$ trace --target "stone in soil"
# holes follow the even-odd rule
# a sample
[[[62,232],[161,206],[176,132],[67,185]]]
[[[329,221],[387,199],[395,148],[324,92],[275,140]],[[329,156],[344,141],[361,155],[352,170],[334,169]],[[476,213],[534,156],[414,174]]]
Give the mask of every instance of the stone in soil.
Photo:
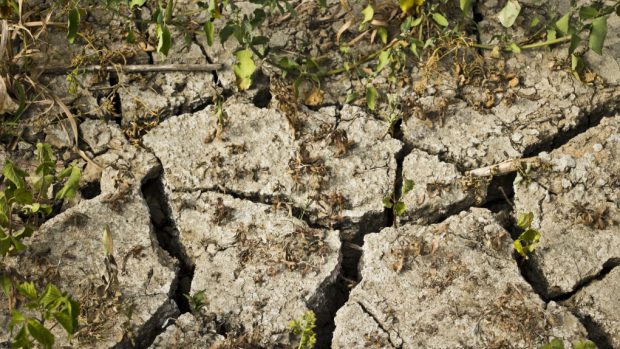
[[[593,282],[579,291],[565,303],[578,316],[591,322],[601,331],[605,341],[615,348],[620,347],[620,293],[618,293],[617,288],[620,283],[620,268],[615,268],[601,280],[597,280]]]
[[[577,318],[553,302],[546,305],[523,279],[513,258],[513,247],[511,237],[496,221],[489,210],[473,208],[438,224],[428,226],[404,225],[398,228],[386,228],[379,233],[366,235],[361,266],[362,281],[352,291],[348,301],[338,312],[335,319],[336,327],[332,344],[334,348],[415,348],[439,348],[472,347],[499,348],[507,346],[518,348],[538,347],[553,338],[560,338],[567,344],[585,337],[586,332]]]
[[[226,121],[220,131],[214,107],[192,114],[183,115],[167,120],[144,137],[144,144],[151,149],[162,162],[168,184],[173,191],[191,191],[199,189],[228,191],[238,195],[287,207],[317,223],[338,227],[346,238],[351,239],[361,230],[371,231],[384,223],[382,198],[393,190],[396,168],[395,154],[402,148],[400,142],[386,135],[386,124],[373,119],[357,107],[345,107],[340,113],[340,123],[334,107],[322,108],[319,112],[306,111],[298,115],[298,122],[292,123],[279,111],[269,108],[258,108],[250,104],[234,100],[225,104]]]
[[[306,223],[270,206],[211,192],[192,191],[168,193],[181,244],[184,248],[189,263],[195,267],[191,290],[191,295],[204,290],[205,305],[204,312],[214,315],[215,321],[226,329],[227,338],[252,337],[254,346],[272,347],[278,345],[289,345],[293,339],[287,321],[298,318],[309,309],[315,310],[320,322],[326,320],[331,303],[331,293],[340,269],[340,243],[337,231],[309,228]]]
[[[531,256],[529,270],[532,277],[545,296],[553,297],[573,291],[577,286],[598,274],[603,268],[605,264],[620,258],[620,175],[620,115],[602,119],[600,124],[579,135],[560,148],[548,153],[543,153],[538,156],[547,164],[533,171],[520,183],[514,185],[516,213],[532,212],[535,218],[534,225],[543,234],[540,243]]]

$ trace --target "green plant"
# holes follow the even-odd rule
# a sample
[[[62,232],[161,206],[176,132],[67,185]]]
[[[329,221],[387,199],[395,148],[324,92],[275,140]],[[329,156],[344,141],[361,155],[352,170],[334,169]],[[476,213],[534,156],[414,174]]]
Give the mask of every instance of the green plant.
[[[533,221],[534,216],[532,212],[521,214],[516,224],[525,231],[514,241],[514,247],[517,253],[519,253],[523,258],[527,259],[529,254],[535,250],[536,246],[540,240],[541,236],[540,232],[531,226]]]
[[[36,148],[38,165],[34,173],[29,175],[9,160],[4,164],[0,183],[0,223],[0,286],[8,300],[7,305],[13,316],[8,326],[12,334],[18,327],[12,342],[13,347],[24,348],[32,347],[32,338],[46,348],[51,348],[54,343],[54,337],[44,323],[53,319],[64,328],[70,339],[77,328],[77,320],[79,313],[79,304],[52,284],[47,284],[42,292],[39,293],[33,281],[17,282],[17,278],[4,267],[4,261],[7,256],[26,249],[23,240],[32,235],[40,219],[52,213],[53,203],[71,198],[76,194],[80,177],[80,170],[74,166],[70,166],[58,173],[56,171],[56,163],[52,148],[47,144],[38,143]],[[24,299],[27,311],[23,312],[13,308],[18,297]],[[64,185],[52,196],[54,185],[65,179]]]
[[[196,292],[192,295],[186,294],[184,294],[184,297],[188,300],[190,307],[191,312],[194,314],[198,313],[206,304],[205,299],[205,294],[206,290],[203,289]]]
[[[27,313],[14,309],[11,314],[11,320],[9,324],[9,329],[13,334],[17,328],[19,328],[13,338],[12,343],[12,347],[17,348],[31,348],[33,345],[31,338],[46,348],[51,348],[54,344],[55,338],[49,329],[45,326],[45,322],[53,319],[64,328],[70,339],[77,329],[80,310],[80,305],[67,294],[60,291],[57,287],[52,284],[47,284],[42,292],[38,292],[33,282],[25,282],[17,285],[17,293],[26,300]],[[2,274],[0,281],[4,292],[7,297],[14,297],[12,287],[12,282]]]
[[[395,216],[402,216],[405,212],[407,208],[405,203],[401,200],[396,198],[396,195],[393,193],[383,198],[383,203],[385,208],[393,210]],[[401,198],[405,195],[412,190],[414,183],[412,179],[403,178],[403,184]]]
[[[294,320],[289,321],[288,325],[294,335],[299,336],[299,342],[298,349],[312,349],[316,343],[316,334],[314,330],[316,326],[316,317],[314,311],[306,311],[300,319]]]
[[[598,347],[591,341],[587,340],[583,340],[583,341],[576,342],[572,344],[572,349],[595,349]],[[538,349],[563,349],[565,348],[562,340],[561,340],[557,338],[552,339],[549,343],[542,346]]]

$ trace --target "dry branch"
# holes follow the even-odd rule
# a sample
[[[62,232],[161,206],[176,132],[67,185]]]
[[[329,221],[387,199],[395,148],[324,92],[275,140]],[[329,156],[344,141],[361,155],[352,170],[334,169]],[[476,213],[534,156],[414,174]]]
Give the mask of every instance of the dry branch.
[[[160,72],[209,72],[219,70],[223,68],[224,64],[159,64],[157,65],[145,64],[143,65],[127,65],[107,66],[95,65],[79,67],[78,70],[80,73],[105,71],[112,72],[137,73]],[[50,67],[45,69],[45,73],[50,74],[64,74],[72,71],[76,68],[68,67]]]
[[[476,169],[466,172],[466,175],[477,177],[485,177],[499,175],[504,175],[510,173],[515,172],[522,168],[525,168],[528,164],[532,166],[540,165],[541,160],[537,157],[526,158],[512,159],[496,164]]]

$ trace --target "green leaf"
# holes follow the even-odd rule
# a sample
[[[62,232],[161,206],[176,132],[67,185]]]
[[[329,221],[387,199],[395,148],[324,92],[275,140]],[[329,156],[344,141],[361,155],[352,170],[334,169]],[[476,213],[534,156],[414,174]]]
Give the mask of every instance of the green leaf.
[[[363,11],[362,9],[362,13],[364,17],[364,18],[362,23],[366,23],[371,21],[372,20],[374,15],[374,11],[373,7],[369,4]]]
[[[588,340],[584,340],[574,343],[573,344],[573,349],[597,349],[597,346],[592,341]]]
[[[383,198],[383,204],[385,208],[391,209],[393,206],[393,202],[391,196],[387,196]]]
[[[513,52],[518,54],[521,53],[521,48],[514,42],[509,45],[509,49]]]
[[[55,198],[58,200],[66,199],[70,199],[74,197],[79,187],[79,183],[81,174],[81,172],[79,168],[75,166],[70,166],[71,170],[69,177],[61,190],[57,193]]]
[[[403,201],[399,201],[394,205],[393,210],[395,215],[397,216],[401,216],[405,213],[406,209],[406,206],[404,202]]]
[[[269,38],[268,38],[265,36],[256,36],[252,38],[252,40],[251,45],[255,46],[260,45],[265,45],[269,42]]]
[[[36,289],[33,282],[25,282],[19,285],[18,286],[18,292],[27,298],[32,301],[36,300],[38,298]]]
[[[0,288],[3,292],[7,299],[11,296],[12,282],[10,278],[6,275],[4,274],[0,274]]]
[[[126,36],[126,42],[130,44],[132,44],[136,43],[136,37],[134,32],[132,31],[134,30],[129,29]]]
[[[7,179],[12,183],[13,183],[16,188],[22,188],[26,186],[25,178],[27,175],[27,173],[17,167],[10,161],[6,159],[5,165],[3,171],[3,176]]]
[[[228,24],[221,29],[219,33],[220,41],[223,44],[227,41],[229,37],[233,34],[235,30],[234,26]]]
[[[540,22],[540,18],[538,17],[536,17],[532,19],[530,23],[529,27],[532,28],[536,27]]]
[[[390,61],[390,56],[391,50],[388,49],[381,52],[378,57],[379,63],[376,69],[376,73],[380,72],[380,71],[388,65]]]
[[[344,104],[349,104],[357,99],[358,97],[357,93],[353,92],[349,92],[351,93],[348,93],[346,98]]]
[[[547,36],[546,34],[547,41],[552,41],[556,39],[557,38],[557,34],[555,29],[548,29],[547,32]]]
[[[578,47],[582,40],[578,34],[572,34],[568,52],[572,55]]]
[[[534,215],[532,212],[527,212],[529,213],[524,213],[520,215],[517,221],[517,225],[523,229],[526,229],[530,227],[533,221]]]
[[[607,16],[602,16],[597,18],[592,21],[592,28],[589,37],[589,41],[588,45],[593,51],[601,55],[604,43],[607,33]]]
[[[565,35],[568,33],[569,29],[569,25],[571,14],[571,12],[568,12],[557,21],[556,21],[555,25],[558,30],[560,34]]]
[[[384,27],[378,27],[377,30],[377,34],[378,34],[380,39],[383,44],[387,44],[388,36],[388,32],[386,28]]]
[[[36,146],[37,150],[37,158],[39,162],[40,165],[54,165],[55,157],[52,149],[50,144],[42,143],[38,142]]]
[[[209,21],[207,21],[204,25],[204,27],[203,27],[207,40],[208,47],[213,45],[214,35],[214,27],[213,22]]]
[[[585,6],[581,8],[580,7],[579,14],[580,18],[583,19],[591,19],[597,17],[598,13],[597,9],[591,6]]]
[[[508,0],[506,4],[502,9],[498,15],[499,20],[502,25],[507,28],[511,27],[515,22],[521,10],[521,6],[518,1],[514,0]]]
[[[414,185],[414,181],[410,179],[404,178],[403,179],[402,195],[405,196],[408,192],[412,190]]]
[[[74,7],[75,8],[71,9],[68,15],[68,25],[67,38],[69,43],[72,44],[77,36],[78,31],[80,22],[80,12],[78,8]]]
[[[236,52],[235,55],[238,61],[238,63],[234,65],[233,70],[237,78],[237,84],[240,90],[246,90],[251,86],[252,82],[251,78],[256,69],[256,66],[253,60],[253,56],[252,51],[248,49],[244,49]]]
[[[289,57],[283,57],[278,63],[279,65],[287,71],[297,70],[297,71],[301,70],[299,65],[296,61]]]
[[[130,3],[130,9],[132,9],[136,6],[139,7],[143,6],[146,2],[146,0],[131,0]]]
[[[54,344],[55,338],[54,340],[54,335],[37,320],[30,318],[27,323],[28,330],[34,339],[38,341],[42,345],[46,348],[51,348]]]
[[[448,21],[442,14],[438,13],[433,13],[432,16],[433,20],[438,24],[443,27],[447,27],[449,23]]]
[[[15,348],[31,348],[32,344],[29,338],[28,332],[26,326],[22,326],[18,333],[15,336],[12,341],[11,346]]]
[[[376,88],[372,86],[368,86],[366,92],[366,97],[367,105],[370,110],[374,111],[376,107],[376,101],[378,96],[378,92]]]
[[[514,243],[514,248],[518,254],[519,253],[522,257],[527,257],[527,255],[520,240],[515,240]]]
[[[80,305],[76,301],[69,297],[63,297],[64,308],[61,311],[55,312],[52,315],[61,325],[69,335],[73,335],[78,326],[78,318],[80,311]]]
[[[564,349],[564,345],[562,341],[563,340],[557,339],[559,338],[555,338],[547,344],[540,347],[539,349]]]
[[[62,297],[62,293],[60,291],[55,285],[51,284],[47,284],[46,288],[42,293],[39,301],[41,305],[48,309],[53,308],[58,299]]]
[[[468,13],[471,11],[473,0],[460,0],[460,8],[464,13]]]
[[[256,28],[260,26],[264,21],[266,18],[266,14],[264,10],[260,8],[259,8],[255,10],[254,10],[252,19],[250,20],[250,24],[252,28]]]
[[[13,310],[11,314],[11,324],[14,325],[16,325],[25,322],[27,318],[24,315],[24,314],[17,310]]]
[[[156,34],[158,39],[157,52],[167,56],[172,43],[171,40],[171,34],[167,26],[164,22],[163,24],[157,24],[156,29]]]

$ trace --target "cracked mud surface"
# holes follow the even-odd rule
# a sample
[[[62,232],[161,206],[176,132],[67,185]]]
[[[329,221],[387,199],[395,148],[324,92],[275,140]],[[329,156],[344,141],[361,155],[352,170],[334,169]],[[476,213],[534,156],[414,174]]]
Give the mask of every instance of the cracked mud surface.
[[[493,62],[488,86],[461,85],[455,76],[442,76],[443,81],[428,81],[418,69],[410,73],[412,81],[425,81],[423,92],[409,86],[396,89],[403,97],[414,96],[420,109],[390,131],[386,121],[360,104],[342,105],[348,90],[363,87],[363,82],[328,78],[323,102],[290,113],[271,67],[265,66],[256,78],[257,87],[245,93],[234,93],[235,77],[230,69],[203,73],[113,74],[106,79],[85,74],[78,95],[67,94],[68,103],[84,117],[79,124],[80,145],[94,161],[87,162],[70,153],[71,141],[60,123],[49,126],[42,134],[68,160],[76,160],[83,170],[81,198],[45,224],[30,242],[32,248],[9,265],[24,276],[45,271],[45,279],[73,291],[83,301],[82,329],[74,338],[73,347],[158,348],[289,348],[298,342],[286,324],[310,309],[317,314],[318,348],[535,348],[558,337],[565,345],[588,337],[601,348],[620,348],[620,300],[615,290],[620,280],[620,96],[620,24],[612,20],[604,58],[586,57],[607,76],[591,83],[583,84],[558,65],[562,51],[534,51]],[[183,46],[182,33],[173,33],[178,50],[166,58],[139,51],[130,60],[135,63],[232,63],[235,43],[209,47],[199,35]],[[270,28],[270,44],[292,48],[304,42],[304,34],[330,38],[342,23],[327,25],[319,21],[316,30],[279,23]],[[468,171],[507,160],[536,156],[542,164],[522,172],[514,183],[467,175]],[[542,240],[526,261],[513,253],[514,221],[521,212],[533,212]],[[110,285],[100,239],[106,224],[113,233],[119,281]],[[33,147],[24,141],[10,149],[0,144],[0,162],[18,156],[26,167],[33,163]],[[480,3],[481,28],[491,27],[497,2]],[[392,195],[407,206],[401,217],[384,208],[383,199]],[[193,311],[184,295],[204,292],[204,307]],[[47,78],[61,94],[69,89],[63,75]],[[316,9],[299,9],[301,19],[317,16]],[[414,181],[412,190],[401,195],[404,179]],[[8,323],[10,313],[0,308],[0,324]],[[5,326],[0,326],[0,343],[10,339]],[[380,74],[374,81],[378,86],[391,87]],[[241,11],[251,12],[256,5],[242,2]],[[63,43],[65,33],[54,33],[51,39]],[[329,48],[318,46],[307,48],[318,53]],[[100,17],[114,29],[119,23]],[[111,29],[106,37],[113,38],[121,33]],[[223,97],[222,110],[214,102]],[[194,2],[179,1],[190,9]],[[68,58],[56,52],[58,62]]]

